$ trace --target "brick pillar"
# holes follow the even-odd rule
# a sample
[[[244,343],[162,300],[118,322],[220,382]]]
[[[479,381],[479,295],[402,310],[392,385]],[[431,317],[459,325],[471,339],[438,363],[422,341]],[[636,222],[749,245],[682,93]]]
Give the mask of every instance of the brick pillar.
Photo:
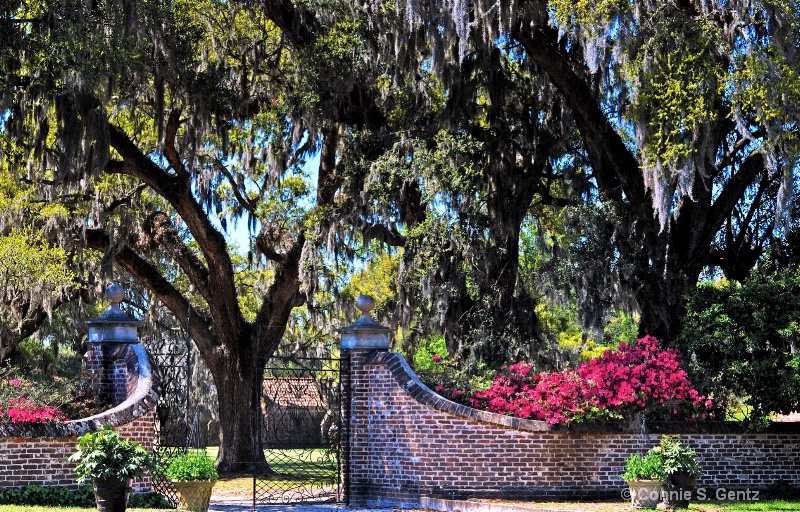
[[[369,391],[364,370],[364,362],[369,353],[376,351],[387,351],[389,347],[388,334],[391,330],[375,322],[369,314],[374,306],[374,300],[370,297],[363,295],[358,298],[356,305],[362,313],[361,317],[350,326],[339,329],[341,335],[342,365],[341,371],[342,393],[341,415],[343,425],[340,436],[341,448],[342,478],[343,499],[347,505],[364,505],[366,498],[368,483],[358,471],[368,456],[368,415]]]
[[[128,395],[128,370],[125,358],[129,349],[129,345],[119,345],[113,346],[89,343],[86,355],[86,365],[89,373],[90,385],[93,394],[98,397],[105,403],[115,406],[126,400]]]
[[[125,296],[123,288],[117,284],[107,287],[105,296],[111,303],[109,309],[98,317],[86,322],[89,328],[87,360],[87,367],[90,373],[92,390],[104,401],[116,406],[126,400],[128,395],[128,370],[125,358],[132,344],[139,344],[137,329],[141,322],[131,317],[121,309],[120,305]]]

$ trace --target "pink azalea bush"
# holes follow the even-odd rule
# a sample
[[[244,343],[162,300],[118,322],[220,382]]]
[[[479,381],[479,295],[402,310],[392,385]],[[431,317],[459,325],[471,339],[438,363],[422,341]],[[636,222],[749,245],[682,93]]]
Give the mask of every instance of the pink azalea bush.
[[[633,344],[621,343],[618,351],[607,351],[600,357],[579,365],[576,369],[550,373],[534,374],[530,364],[523,362],[512,365],[498,375],[488,389],[475,392],[471,400],[471,406],[497,413],[545,421],[551,424],[569,423],[573,421],[587,421],[620,419],[642,411],[657,418],[702,419],[708,418],[714,404],[694,389],[681,365],[681,356],[676,349],[660,350],[656,337],[646,336]]]
[[[68,420],[58,409],[38,402],[28,396],[34,387],[32,383],[19,378],[5,378],[0,381],[0,421],[15,423],[31,422],[35,423],[54,422],[62,422]]]

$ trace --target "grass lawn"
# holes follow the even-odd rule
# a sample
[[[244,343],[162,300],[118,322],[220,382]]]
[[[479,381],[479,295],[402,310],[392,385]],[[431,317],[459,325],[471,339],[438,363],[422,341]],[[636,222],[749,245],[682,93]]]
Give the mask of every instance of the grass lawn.
[[[278,475],[268,478],[259,479],[259,485],[263,487],[267,481],[270,488],[286,487],[286,488],[295,487],[307,482],[336,484],[338,468],[335,460],[327,450],[321,449],[310,450],[306,449],[269,449],[264,452],[271,469]],[[214,490],[239,489],[246,489],[252,491],[253,482],[251,476],[243,475],[241,476],[221,478]],[[216,460],[218,447],[207,447],[207,455]]]
[[[730,502],[699,504],[690,504],[690,510],[696,510],[702,512],[720,512],[781,511],[796,511],[800,510],[800,501],[769,500],[754,502]]]
[[[738,502],[729,501],[725,502],[708,501],[701,503],[691,503],[688,512],[749,512],[772,511],[800,511],[800,501],[770,500],[762,501]],[[563,502],[529,503],[522,507],[528,506],[532,508],[536,507],[550,509],[556,511],[573,512],[577,511],[586,512],[622,512],[633,511],[630,502],[621,501],[615,502]],[[496,503],[493,499],[491,503]]]

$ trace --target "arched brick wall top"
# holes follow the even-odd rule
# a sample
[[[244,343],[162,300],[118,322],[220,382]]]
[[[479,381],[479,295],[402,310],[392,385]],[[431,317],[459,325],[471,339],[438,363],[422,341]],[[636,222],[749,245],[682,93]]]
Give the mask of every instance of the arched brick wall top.
[[[412,398],[425,405],[439,411],[491,425],[496,425],[528,432],[541,432],[545,431],[581,434],[601,433],[639,433],[641,428],[641,419],[637,417],[629,422],[609,423],[575,423],[568,425],[550,425],[543,421],[516,418],[480,410],[453,402],[439,395],[422,383],[402,355],[392,352],[375,350],[370,352],[364,360],[364,364],[382,364],[387,366],[393,378]],[[685,434],[700,433],[717,434],[754,432],[744,422],[707,421],[701,422],[671,421],[669,422],[647,422],[647,431],[651,434]],[[800,422],[773,422],[763,432],[800,434]]]
[[[698,484],[713,493],[715,489],[764,489],[780,481],[800,486],[800,429],[776,426],[776,431],[740,432],[741,424],[648,423],[648,435],[623,430],[624,425],[579,425],[551,427],[542,422],[506,417],[469,408],[444,399],[421,383],[400,354],[358,348],[347,350],[343,381],[349,384],[343,406],[346,436],[343,440],[343,459],[348,469],[343,478],[346,499],[350,505],[423,507],[437,508],[431,499],[463,500],[474,499],[534,499],[619,498],[624,483],[620,478],[628,455],[642,453],[659,442],[660,433],[681,433],[686,444],[697,452],[704,475]]]
[[[367,356],[365,364],[385,364],[396,381],[409,395],[419,402],[436,410],[464,418],[491,425],[496,425],[524,431],[537,432],[550,430],[550,426],[543,421],[524,419],[483,411],[453,402],[437,394],[420,381],[403,356],[393,352],[381,351],[374,351]]]
[[[128,372],[128,394],[124,401],[111,409],[90,417],[61,423],[0,423],[0,437],[39,438],[77,437],[89,432],[100,430],[106,424],[116,427],[127,424],[154,410],[160,396],[160,384],[151,364],[150,359],[144,347],[138,343],[127,346],[124,359]]]

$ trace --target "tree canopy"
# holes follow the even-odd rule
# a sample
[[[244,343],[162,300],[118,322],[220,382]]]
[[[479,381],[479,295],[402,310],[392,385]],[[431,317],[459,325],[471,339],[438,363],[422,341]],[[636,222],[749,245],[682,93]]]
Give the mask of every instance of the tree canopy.
[[[75,273],[52,282],[71,281],[66,291],[91,288],[116,265],[149,289],[191,333],[218,386],[223,431],[220,470],[241,470],[253,452],[248,407],[259,371],[281,341],[294,306],[318,309],[316,290],[326,279],[325,258],[349,257],[379,245],[399,257],[397,320],[408,329],[408,343],[433,332],[444,332],[449,350],[496,363],[544,351],[535,305],[551,287],[571,288],[585,322],[597,324],[617,305],[641,311],[640,330],[670,341],[678,336],[686,294],[706,268],[717,267],[733,278],[746,277],[770,242],[784,237],[792,220],[798,148],[800,10],[796,2],[635,1],[417,2],[154,0],[12,0],[0,8],[0,137],[4,177],[31,198],[2,213],[1,235],[13,236],[13,225],[33,226]],[[233,255],[226,232],[240,222],[252,233],[246,262]],[[557,263],[528,267],[532,239]],[[529,268],[553,271],[538,281]],[[42,290],[27,295],[41,303]],[[243,270],[264,271],[245,278]]]

